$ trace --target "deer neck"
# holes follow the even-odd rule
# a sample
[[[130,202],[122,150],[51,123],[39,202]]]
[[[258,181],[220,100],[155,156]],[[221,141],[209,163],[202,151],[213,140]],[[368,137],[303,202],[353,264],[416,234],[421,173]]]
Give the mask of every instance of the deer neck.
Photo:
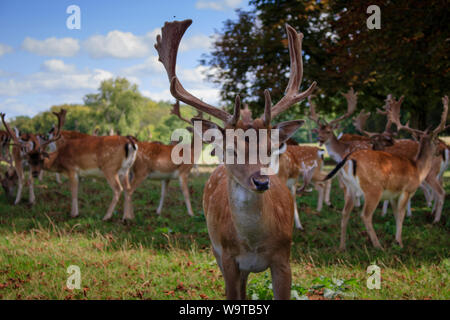
[[[426,177],[431,169],[432,165],[434,151],[433,142],[426,139],[422,139],[419,144],[418,150],[415,158],[415,162],[419,173],[420,182],[422,182]]]
[[[334,133],[333,133],[330,138],[325,142],[325,146],[330,157],[336,162],[341,162],[346,152],[346,148],[347,146],[343,142],[338,140]]]
[[[263,229],[264,224],[262,223],[263,217],[263,194],[250,191],[242,186],[229,174],[228,181],[228,192],[229,202],[232,220],[237,232],[239,239],[252,249],[256,248],[260,245],[265,233]]]

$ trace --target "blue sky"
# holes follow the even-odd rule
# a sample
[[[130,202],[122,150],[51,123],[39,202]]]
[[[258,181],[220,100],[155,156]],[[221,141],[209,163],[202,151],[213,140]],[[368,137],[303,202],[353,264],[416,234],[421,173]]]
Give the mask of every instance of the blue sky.
[[[224,20],[236,18],[235,8],[247,8],[247,1],[239,0],[146,0],[108,0],[82,1],[46,0],[32,1],[0,1],[0,112],[5,112],[9,118],[19,115],[32,115],[48,109],[52,105],[64,103],[81,103],[84,94],[95,92],[102,80],[117,76],[124,76],[137,84],[144,95],[156,100],[172,100],[168,88],[168,79],[161,64],[157,60],[157,54],[154,48],[155,38],[165,21],[191,19],[193,23],[183,38],[178,57],[178,73],[183,84],[202,99],[211,103],[219,103],[219,97],[217,88],[205,81],[198,61],[203,53],[209,52],[212,38],[216,30],[222,30]],[[69,5],[79,5],[81,12],[81,30],[73,30],[66,28],[66,21],[70,14],[65,12]]]

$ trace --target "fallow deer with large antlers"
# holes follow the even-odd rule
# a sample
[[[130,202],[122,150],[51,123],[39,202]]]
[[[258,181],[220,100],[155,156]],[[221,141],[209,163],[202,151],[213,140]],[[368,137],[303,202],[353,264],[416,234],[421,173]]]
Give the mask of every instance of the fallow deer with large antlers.
[[[364,129],[365,123],[370,115],[370,113],[365,113],[362,111],[358,117],[354,119],[354,125],[358,131],[375,141],[374,146],[374,150],[380,150],[412,160],[414,160],[420,144],[417,141],[409,139],[393,139],[390,131],[393,123],[392,120],[393,116],[388,116],[388,113],[395,114],[395,118],[400,118],[400,108],[404,98],[403,96],[397,101],[392,95],[388,95],[384,111],[378,109],[377,112],[387,116],[387,121],[384,134],[369,132]],[[431,169],[427,176],[420,186],[429,202],[434,199],[435,201],[432,213],[435,218],[433,222],[437,223],[440,219],[445,198],[445,191],[441,180],[440,179],[448,164],[446,161],[446,145],[440,141],[438,149],[438,153],[433,156],[433,161]],[[377,146],[377,140],[381,136],[385,139],[389,136],[392,140],[393,144],[389,146]],[[387,212],[387,208],[389,201],[385,200],[383,206],[382,215],[384,216]],[[411,216],[411,200],[409,200],[407,206],[407,216]]]
[[[35,197],[33,185],[33,178],[38,177],[40,172],[43,168],[44,160],[48,157],[48,153],[45,150],[47,146],[60,138],[60,131],[65,119],[66,110],[62,109],[59,113],[53,112],[58,119],[58,127],[56,135],[51,139],[44,142],[42,140],[37,134],[26,134],[18,135],[18,132],[12,130],[5,120],[5,114],[1,113],[0,115],[3,123],[13,143],[12,156],[14,163],[14,167],[17,174],[18,184],[18,188],[16,198],[14,203],[17,204],[21,201],[23,187],[25,180],[24,168],[29,167],[28,185],[29,187],[29,203],[33,204],[35,201]]]
[[[363,195],[365,200],[361,216],[373,245],[377,248],[382,248],[372,224],[373,213],[381,199],[388,199],[391,203],[396,221],[396,232],[395,239],[402,248],[402,227],[407,203],[427,176],[432,166],[433,158],[437,151],[439,143],[438,134],[444,130],[448,112],[448,96],[443,99],[444,109],[440,123],[437,128],[430,132],[410,128],[408,124],[402,126],[398,113],[388,110],[389,121],[396,124],[398,130],[405,130],[420,137],[418,150],[413,160],[383,151],[367,150],[356,151],[346,156],[326,178],[330,178],[340,170],[343,174],[344,182],[352,196],[347,198],[342,217],[341,229],[340,250],[345,249],[346,229],[350,213],[353,207],[354,196]]]
[[[291,64],[291,73],[285,95],[273,108],[269,91],[265,91],[265,111],[263,117],[248,121],[240,120],[240,97],[236,97],[234,113],[230,114],[206,103],[195,97],[183,88],[175,72],[178,47],[182,36],[193,20],[166,23],[162,29],[162,36],[158,35],[156,47],[160,60],[165,67],[170,83],[171,94],[177,99],[223,121],[223,128],[211,121],[193,118],[201,122],[200,135],[210,129],[224,133],[228,128],[235,134],[237,129],[244,133],[269,132],[264,139],[262,133],[252,146],[247,139],[236,139],[234,134],[231,142],[223,138],[222,147],[228,145],[223,155],[226,157],[224,165],[220,165],[211,175],[205,186],[203,197],[203,206],[214,254],[225,280],[226,294],[227,299],[245,299],[247,278],[250,272],[260,272],[268,268],[271,269],[275,299],[290,299],[291,273],[289,261],[293,227],[293,217],[294,209],[292,197],[286,185],[275,175],[265,175],[268,164],[263,164],[259,156],[254,163],[237,163],[236,151],[245,150],[245,159],[251,157],[249,150],[253,146],[260,150],[269,150],[272,156],[280,152],[281,143],[290,138],[305,121],[297,120],[282,122],[272,126],[271,120],[294,104],[306,98],[316,86],[315,82],[303,93],[298,92],[302,78],[301,44],[303,36],[287,25],[287,30]],[[275,128],[279,134],[279,141],[272,143],[271,132]]]
[[[317,124],[317,128],[312,131],[317,133],[317,138],[320,145],[324,144],[330,157],[337,163],[343,160],[346,155],[356,150],[367,149],[371,149],[372,145],[371,141],[364,139],[357,139],[353,134],[352,136],[346,135],[346,139],[340,139],[333,133],[339,127],[340,122],[350,117],[355,112],[357,104],[357,96],[352,87],[348,92],[342,95],[346,98],[347,104],[347,112],[335,119],[329,122],[320,117],[316,111],[316,107],[311,98],[309,101],[310,111],[309,118]],[[338,177],[340,186],[343,188],[345,199],[351,195],[347,194],[345,185],[343,182],[340,174]],[[357,201],[356,206],[360,207],[360,199],[358,196],[356,200]]]

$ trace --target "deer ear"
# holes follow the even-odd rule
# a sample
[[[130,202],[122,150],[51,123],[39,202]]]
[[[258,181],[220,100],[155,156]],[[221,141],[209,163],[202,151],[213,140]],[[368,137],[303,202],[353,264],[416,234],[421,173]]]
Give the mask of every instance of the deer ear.
[[[306,122],[303,120],[290,120],[292,121],[287,121],[276,124],[273,128],[274,129],[278,129],[279,131],[279,143],[281,144],[285,142],[295,134],[295,132]]]

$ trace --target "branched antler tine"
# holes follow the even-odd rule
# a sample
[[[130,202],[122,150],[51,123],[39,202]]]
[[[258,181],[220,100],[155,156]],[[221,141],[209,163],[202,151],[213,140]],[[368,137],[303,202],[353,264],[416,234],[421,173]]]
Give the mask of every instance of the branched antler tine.
[[[6,130],[9,135],[13,140],[15,144],[19,146],[23,144],[19,141],[19,139],[16,135],[11,129],[10,127],[5,120],[5,115],[4,113],[0,113],[0,115],[2,119],[3,124]]]
[[[310,111],[308,117],[308,118],[312,120],[318,124],[319,122],[319,116],[316,112],[316,106],[314,102],[312,100],[313,96],[311,94],[309,97],[308,95],[308,100]]]
[[[67,111],[66,109],[61,109],[60,112],[53,112],[53,113],[58,119],[58,123],[57,128],[53,137],[53,138],[47,141],[40,146],[43,148],[44,148],[49,144],[61,138],[61,134],[62,128],[65,122],[65,119]]]
[[[191,122],[187,119],[182,117],[180,111],[180,106],[179,101],[178,99],[174,105],[173,103],[173,107],[170,112],[174,115],[178,117],[181,120],[190,124],[191,126]]]
[[[181,40],[188,27],[192,24],[192,20],[188,20],[180,21],[166,22],[161,30],[161,35],[157,36],[155,47],[159,55],[159,59],[163,64],[166,70],[170,83],[171,94],[177,99],[197,109],[227,122],[231,119],[232,115],[226,112],[208,104],[202,101],[185,90],[179,81],[176,75],[176,63],[178,48]]]
[[[335,119],[328,124],[332,125],[335,124],[349,117],[355,112],[357,104],[357,94],[358,93],[354,92],[353,88],[349,88],[351,89],[346,93],[342,93],[342,95],[346,98],[347,104],[347,112],[341,116],[336,119]]]
[[[388,119],[388,123],[386,126],[387,128],[389,124],[394,123],[397,127],[397,131],[403,130],[407,131],[411,133],[417,133],[421,134],[424,132],[419,130],[415,129],[409,127],[409,120],[405,125],[401,124],[400,117],[400,107],[404,97],[403,96],[397,101],[394,100],[396,99],[392,99],[389,103],[389,107],[387,110]]]
[[[249,108],[248,104],[244,104],[244,108],[245,109],[241,110],[241,116],[243,123],[249,124],[252,120],[252,113],[250,109]]]
[[[448,108],[449,100],[448,96],[444,96],[442,99],[443,107],[443,112],[441,116],[441,121],[439,125],[433,132],[434,135],[436,135],[441,132],[447,129],[446,124],[448,113]]]
[[[365,113],[365,109],[361,110],[357,117],[355,117],[353,123],[356,129],[361,133],[366,135],[370,137],[379,134],[370,132],[364,130],[365,124],[368,118],[370,117],[371,113],[369,112]]]
[[[235,126],[239,120],[240,118],[240,105],[241,107],[240,97],[238,94],[235,99],[235,102],[233,116],[229,122],[230,125]]]
[[[271,115],[274,118],[294,104],[297,103],[306,98],[312,93],[317,83],[313,82],[307,90],[301,93],[298,92],[302,79],[303,75],[302,52],[302,45],[303,33],[297,33],[295,29],[286,24],[286,28],[288,36],[288,40],[290,57],[290,76],[288,84],[286,88],[284,97],[272,108]]]
[[[265,100],[264,122],[265,127],[266,126],[269,126],[271,121],[271,117],[272,103],[271,98],[270,91],[266,89],[264,92]]]

